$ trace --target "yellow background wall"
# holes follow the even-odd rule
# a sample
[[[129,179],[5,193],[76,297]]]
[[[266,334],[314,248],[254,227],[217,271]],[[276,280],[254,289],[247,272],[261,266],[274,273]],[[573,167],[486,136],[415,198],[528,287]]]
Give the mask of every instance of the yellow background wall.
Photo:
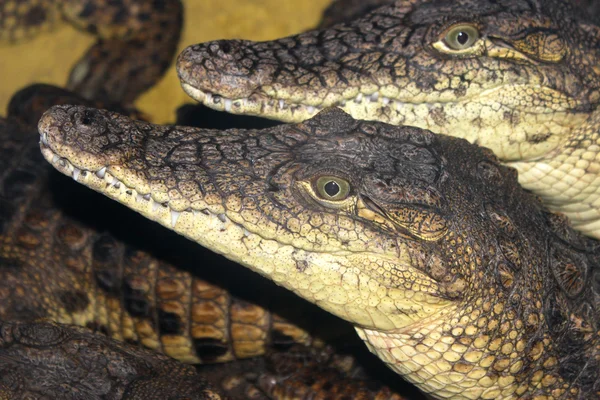
[[[180,50],[191,44],[212,40],[237,38],[252,40],[268,40],[300,32],[316,25],[329,0],[183,0],[185,8],[185,23],[180,45]],[[4,45],[0,47],[0,115],[5,115],[8,102],[14,92],[32,83],[49,83],[61,86],[66,82],[70,69],[75,63],[95,41],[94,37],[76,30],[67,24],[61,24],[56,30],[22,44],[10,46]],[[175,69],[171,67],[161,81],[138,99],[137,106],[157,123],[167,123],[175,120],[174,109],[186,102],[194,102],[181,90]]]

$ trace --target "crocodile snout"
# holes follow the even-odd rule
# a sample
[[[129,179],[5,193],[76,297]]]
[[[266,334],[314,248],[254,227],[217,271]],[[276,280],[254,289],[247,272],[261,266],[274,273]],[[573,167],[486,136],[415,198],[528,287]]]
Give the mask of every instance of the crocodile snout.
[[[248,98],[262,86],[270,83],[275,67],[274,63],[269,63],[252,50],[254,42],[238,40],[220,40],[191,46],[185,49],[179,56],[177,62],[177,70],[183,86],[192,97],[197,97],[189,91],[207,92],[231,99]]]

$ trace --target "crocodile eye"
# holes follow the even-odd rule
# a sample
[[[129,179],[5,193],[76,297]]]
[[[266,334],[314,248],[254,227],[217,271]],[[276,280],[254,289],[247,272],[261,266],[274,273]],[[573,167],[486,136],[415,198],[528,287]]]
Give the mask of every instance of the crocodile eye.
[[[316,193],[324,200],[333,201],[340,201],[344,200],[349,197],[350,191],[350,184],[345,180],[338,177],[330,176],[323,176],[318,178],[315,184]]]
[[[452,27],[448,30],[444,38],[446,45],[450,48],[457,51],[464,50],[469,48],[479,39],[480,35],[478,30],[475,26],[463,24]]]

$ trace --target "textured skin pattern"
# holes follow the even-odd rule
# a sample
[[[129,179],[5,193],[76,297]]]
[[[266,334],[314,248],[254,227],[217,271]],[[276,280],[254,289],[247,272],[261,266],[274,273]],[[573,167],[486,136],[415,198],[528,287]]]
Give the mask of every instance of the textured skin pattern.
[[[186,362],[218,362],[261,355],[270,347],[287,346],[291,343],[310,343],[312,339],[306,331],[268,312],[264,308],[233,297],[225,290],[156,258],[123,240],[95,228],[93,219],[81,222],[65,213],[64,208],[76,208],[78,201],[65,202],[59,193],[73,193],[73,183],[58,179],[40,156],[38,146],[39,137],[35,131],[11,121],[0,120],[0,282],[0,320],[48,318],[58,322],[86,326],[103,332],[116,339],[137,342]],[[290,306],[308,314],[301,304],[291,302]]]
[[[380,384],[353,376],[357,371],[350,361],[311,349],[302,348],[270,354],[265,360],[252,360],[203,368],[199,371],[165,356],[111,339],[83,328],[47,322],[4,322],[0,323],[0,399],[120,399],[135,400],[192,399],[297,400],[305,399],[324,400],[406,400]],[[351,393],[346,398],[343,393]]]
[[[331,4],[325,11],[322,19],[318,26],[319,29],[328,28],[335,24],[347,22],[360,18],[376,8],[395,2],[392,0],[334,0]],[[597,24],[600,20],[600,2],[597,0],[574,0],[570,1],[576,6],[576,11],[580,11],[581,17],[592,21]]]
[[[573,0],[574,5],[581,9],[583,16],[597,24],[600,22],[600,2],[597,0]]]
[[[349,22],[360,17],[377,8],[393,2],[393,0],[334,0],[328,8],[324,11],[323,16],[317,28],[320,29],[328,28],[335,24]]]
[[[60,20],[60,12],[59,8],[55,6],[56,0],[2,0],[0,3],[0,43],[13,43],[29,39],[41,33],[52,30]]]
[[[514,170],[501,166],[490,152],[455,138],[434,135],[424,130],[356,120],[334,108],[304,123],[258,131],[232,130],[223,132],[182,127],[166,127],[133,121],[117,114],[81,107],[59,106],[48,111],[39,123],[42,153],[61,172],[209,248],[256,271],[323,308],[355,324],[360,337],[389,366],[436,398],[469,399],[486,398],[585,399],[600,395],[599,363],[600,253],[597,242],[575,233],[563,219],[546,211],[537,198],[520,188]],[[346,195],[333,202],[318,190],[321,179],[335,179],[339,187],[348,187]]]
[[[131,104],[135,98],[155,83],[163,74],[173,59],[176,52],[181,30],[183,16],[183,6],[179,0],[0,0],[0,42],[13,42],[35,36],[41,32],[51,30],[62,18],[82,30],[98,36],[98,40],[72,69],[67,85],[68,88],[89,99],[102,99],[117,103]]]
[[[440,0],[396,1],[351,22],[268,42],[215,41],[188,47],[178,58],[178,72],[187,93],[197,100],[215,109],[262,116],[287,121],[302,121],[314,115],[323,107],[337,105],[356,118],[427,128],[435,132],[458,136],[492,149],[498,157],[518,170],[521,184],[541,196],[550,208],[567,214],[576,228],[594,237],[600,237],[600,113],[596,110],[600,101],[599,27],[576,18],[576,12],[563,0],[444,1]],[[449,47],[447,35],[453,27],[470,25],[479,35],[469,48],[458,51]]]
[[[224,398],[204,381],[194,368],[177,362],[163,355],[112,340],[103,335],[93,333],[81,327],[72,327],[46,322],[0,322],[0,399],[75,399],[88,400],[95,399],[162,400],[166,399],[195,400],[219,400]]]
[[[309,395],[316,399],[328,399],[351,388],[365,400],[399,399],[388,388],[357,373],[357,367],[344,356],[343,363],[336,360],[340,355],[313,348],[302,350],[302,363],[283,355],[291,345],[310,340],[304,330],[271,315],[262,308],[250,305],[248,301],[282,311],[293,320],[316,332],[329,329],[336,342],[346,344],[344,328],[327,328],[334,322],[321,318],[296,299],[283,296],[277,288],[258,285],[238,272],[237,277],[249,291],[262,291],[276,298],[280,304],[265,303],[262,298],[238,291],[230,272],[223,278],[203,270],[198,273],[228,287],[229,293],[212,283],[193,278],[191,274],[176,271],[154,254],[164,254],[152,240],[154,230],[145,228],[143,219],[131,220],[127,215],[111,209],[103,197],[86,196],[87,190],[58,174],[40,158],[37,133],[29,127],[53,104],[80,104],[129,111],[113,104],[87,101],[65,90],[47,85],[32,85],[14,95],[8,110],[11,120],[0,120],[0,241],[0,320],[14,319],[59,318],[71,322],[79,314],[76,309],[102,292],[113,277],[112,273],[132,262],[134,270],[142,271],[147,265],[155,265],[164,273],[171,273],[182,280],[170,279],[171,285],[187,285],[186,280],[203,287],[203,299],[194,303],[204,324],[196,325],[196,343],[195,355],[179,354],[180,358],[190,360],[202,353],[202,361],[218,361],[228,348],[237,357],[255,356],[268,350],[270,356],[201,368],[200,374],[231,399],[305,399]],[[56,389],[77,382],[98,389],[97,395],[107,388],[99,384],[99,376],[111,378],[103,363],[91,363],[88,352],[70,353],[68,366],[81,364],[76,371],[86,370],[84,375],[58,367],[56,354],[62,354],[60,344],[48,344],[43,352],[30,348],[25,353],[11,346],[11,358],[0,357],[0,370],[12,371],[1,375],[5,380],[0,399],[18,397],[17,392],[24,393],[26,384],[38,382],[30,377],[42,375],[44,387],[37,395],[56,398]],[[170,261],[180,266],[218,263],[227,272],[227,260],[218,260],[182,238],[161,236],[160,242],[166,242],[169,252],[185,253],[190,256]],[[157,337],[165,334],[164,330],[176,327],[177,319],[164,310],[176,303],[163,301],[155,294],[152,298],[159,302],[156,319],[150,324]],[[157,383],[172,391],[199,390],[199,383],[188,383],[185,378],[178,383],[173,374],[189,369],[166,362],[165,369],[175,366],[170,377],[160,370]],[[97,315],[89,315],[78,321],[94,329],[122,338],[122,333],[109,332]],[[140,298],[130,299],[125,278],[120,294],[123,307],[144,306]],[[121,353],[105,353],[108,362],[134,361]],[[89,334],[86,343],[106,349],[106,339],[97,341]],[[124,225],[137,227],[116,237],[106,231],[119,232]],[[130,375],[143,379],[146,369],[134,371],[130,368]],[[230,295],[231,291],[241,294],[248,300],[243,302]],[[101,221],[118,219],[117,229]],[[93,398],[89,391],[82,390],[80,398]],[[151,252],[147,254],[138,249],[143,242]],[[411,393],[408,388],[396,385],[400,393]],[[127,318],[121,318],[112,325],[117,329]],[[91,289],[91,293],[81,294],[80,287]],[[165,392],[157,391],[155,397],[162,399]],[[176,335],[168,332],[169,340],[177,340]],[[94,213],[89,213],[89,205],[99,209]],[[138,281],[145,278],[137,275],[129,277]],[[132,349],[130,354],[142,354],[138,349]],[[89,275],[81,272],[100,268]],[[32,371],[33,357],[37,365]],[[193,315],[181,315],[187,320]],[[24,369],[14,369],[15,363]],[[279,362],[268,362],[275,357]]]
[[[360,378],[361,372],[355,367],[353,359],[323,352],[308,351],[304,348],[296,346],[285,352],[270,354],[267,359],[267,371],[258,380],[258,386],[272,397],[283,400],[291,399],[338,400],[402,400],[406,398],[392,392],[388,387],[381,388],[378,383],[366,380]]]

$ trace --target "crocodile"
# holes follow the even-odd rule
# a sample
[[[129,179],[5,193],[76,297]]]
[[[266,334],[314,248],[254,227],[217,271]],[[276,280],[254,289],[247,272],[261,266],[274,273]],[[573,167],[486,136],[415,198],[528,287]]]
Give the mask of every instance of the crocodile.
[[[62,21],[66,21],[80,30],[96,36],[98,40],[72,68],[66,85],[69,89],[89,99],[104,99],[127,105],[131,104],[142,93],[153,85],[167,70],[175,56],[183,24],[183,6],[179,0],[4,0],[0,2],[0,44],[11,44],[23,42],[36,36],[50,31]]]
[[[437,399],[588,399],[600,396],[600,250],[599,243],[574,231],[563,216],[549,212],[537,197],[518,185],[516,170],[501,165],[490,151],[462,140],[413,127],[399,127],[378,122],[356,120],[338,108],[325,110],[302,123],[259,130],[214,131],[188,127],[157,126],[101,110],[72,106],[56,106],[47,111],[39,122],[40,146],[44,157],[60,172],[218,253],[245,266],[354,325],[359,336],[382,361],[424,391]]]
[[[543,198],[550,209],[566,214],[577,229],[595,238],[600,238],[600,112],[599,27],[585,20],[564,0],[406,0],[391,2],[351,21],[271,41],[219,40],[190,46],[179,55],[177,67],[183,88],[194,99],[217,110],[261,116],[289,122],[299,122],[313,116],[323,107],[338,106],[356,118],[424,128],[434,132],[457,136],[492,149],[501,160],[518,171],[520,184]],[[338,2],[335,17],[343,21]],[[367,4],[383,3],[373,0]]]
[[[407,398],[396,393],[364,371],[369,364],[363,359],[356,361],[354,343],[345,339],[348,329],[282,291],[248,277],[238,284],[228,281],[236,266],[193,248],[181,237],[154,239],[157,235],[150,222],[114,208],[101,195],[86,196],[87,190],[61,175],[43,160],[39,151],[39,134],[31,125],[52,104],[80,104],[112,108],[139,117],[139,112],[116,105],[86,100],[60,88],[38,84],[26,88],[14,95],[9,107],[9,119],[0,119],[0,326],[0,331],[17,323],[29,330],[31,322],[41,319],[61,322],[60,331],[74,331],[79,337],[82,330],[65,324],[76,324],[112,339],[97,339],[99,335],[84,334],[86,343],[99,351],[107,351],[107,343],[117,339],[124,344],[111,344],[109,348],[122,349],[107,357],[110,362],[133,366],[128,378],[144,379],[150,371],[140,370],[138,360],[161,367],[153,376],[173,393],[200,389],[200,384],[187,384],[198,377],[176,380],[178,371],[186,372],[191,369],[139,351],[140,344],[188,363],[221,363],[214,366],[196,366],[201,376],[228,399],[273,399],[340,398],[349,393],[357,400],[402,400]],[[69,387],[83,398],[93,398],[91,390],[99,397],[106,385],[123,385],[122,376],[114,376],[102,366],[105,354],[68,354],[68,367],[80,363],[85,373],[66,372],[56,364],[67,362],[63,357],[66,344],[29,343],[30,347],[18,348],[0,339],[0,398],[20,398],[40,380],[30,378],[43,375],[44,388],[38,395],[57,399],[55,389]],[[414,390],[394,384],[396,392],[412,396]],[[276,296],[277,302],[249,292],[256,291]],[[328,335],[342,346],[323,345]],[[215,263],[222,272],[216,273],[206,267]],[[164,391],[157,391],[154,398],[165,398]],[[190,294],[178,295],[180,288],[187,288]],[[122,225],[137,227],[122,233]],[[89,356],[102,362],[91,365]],[[128,393],[121,398],[140,398]],[[119,224],[105,223],[115,217]],[[182,307],[190,312],[177,314]],[[90,216],[90,205],[97,210]],[[187,255],[173,257],[172,252]],[[188,342],[191,346],[176,346]]]

